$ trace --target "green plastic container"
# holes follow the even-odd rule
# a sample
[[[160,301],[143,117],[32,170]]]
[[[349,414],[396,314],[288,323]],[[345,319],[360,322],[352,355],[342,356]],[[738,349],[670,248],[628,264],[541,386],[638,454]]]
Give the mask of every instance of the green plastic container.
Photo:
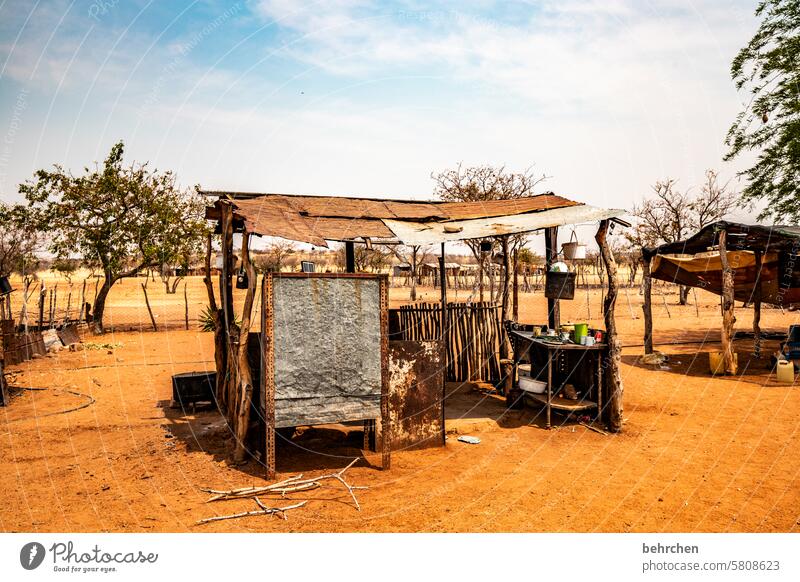
[[[580,345],[583,337],[587,336],[588,332],[588,324],[584,323],[578,323],[574,325],[574,333],[575,343]]]

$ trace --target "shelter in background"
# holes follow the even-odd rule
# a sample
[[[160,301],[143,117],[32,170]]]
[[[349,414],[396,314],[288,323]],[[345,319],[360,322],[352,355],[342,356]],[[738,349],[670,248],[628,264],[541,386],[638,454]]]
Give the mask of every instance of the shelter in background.
[[[440,265],[437,263],[427,262],[419,265],[420,276],[425,277],[434,277],[438,278],[439,276]],[[461,267],[460,263],[452,262],[445,262],[444,267],[447,276],[456,276],[459,274]]]
[[[644,272],[645,352],[652,353],[651,278],[707,290],[722,297],[723,324],[722,329],[723,356],[727,373],[736,373],[732,345],[735,299],[754,305],[753,329],[755,338],[755,356],[760,357],[760,313],[762,302],[782,306],[800,301],[800,265],[796,259],[800,246],[800,228],[792,226],[763,226],[719,221],[705,227],[688,239],[651,248],[643,248]]]
[[[561,225],[600,221],[597,237],[610,276],[604,309],[610,350],[606,378],[609,425],[620,430],[622,386],[619,374],[620,349],[615,327],[616,265],[605,238],[609,227],[625,211],[596,208],[549,193],[516,199],[474,202],[411,201],[206,191],[205,195],[217,198],[205,215],[218,223],[223,255],[219,291],[221,305],[218,310],[210,278],[205,279],[211,307],[215,315],[215,356],[217,371],[217,399],[238,442],[234,459],[241,460],[248,451],[247,442],[263,434],[268,477],[275,474],[275,430],[291,421],[275,407],[289,404],[296,418],[325,419],[325,423],[364,419],[366,436],[377,445],[376,414],[380,411],[380,438],[385,468],[393,447],[444,445],[444,364],[436,355],[444,354],[448,327],[447,284],[440,284],[439,337],[432,347],[431,341],[388,343],[385,276],[355,274],[355,244],[442,245],[438,272],[445,282],[445,242],[499,237],[544,230],[548,265],[557,260],[557,230]],[[345,242],[347,274],[267,274],[262,281],[263,318],[260,334],[250,335],[253,304],[256,294],[256,275],[248,255],[251,235],[275,236],[326,248],[329,240]],[[349,305],[372,309],[381,322],[379,333],[366,320],[355,329],[331,327],[322,335],[296,321],[297,336],[288,348],[289,336],[276,331],[280,316],[290,319],[302,306],[283,312],[282,304],[305,297],[311,302],[304,307],[314,314],[329,314],[340,308],[336,293]],[[359,344],[369,365],[355,368],[370,371],[369,381],[362,384],[336,368],[363,358],[335,362],[314,349],[304,363],[297,347],[320,341],[343,346],[346,351]],[[232,282],[235,276],[239,288],[247,289],[240,325],[233,311]],[[559,299],[548,297],[549,327],[559,327]],[[242,233],[241,267],[234,267],[233,232]],[[326,382],[297,382],[303,363]],[[402,377],[388,376],[387,357],[410,358],[414,359],[388,368],[403,371]],[[356,412],[345,417],[336,413],[336,398],[342,405],[337,409]],[[380,380],[375,374],[375,356],[380,357]],[[302,400],[316,409],[302,411]],[[207,265],[212,261],[209,237]],[[308,386],[309,393],[299,393],[301,385]],[[310,393],[323,386],[328,393]],[[253,351],[261,357],[247,358]]]

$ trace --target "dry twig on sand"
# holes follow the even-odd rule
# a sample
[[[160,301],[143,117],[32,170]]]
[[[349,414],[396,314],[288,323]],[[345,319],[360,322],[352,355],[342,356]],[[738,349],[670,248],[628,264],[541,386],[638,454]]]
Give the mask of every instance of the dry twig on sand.
[[[257,495],[279,495],[284,498],[288,494],[316,489],[321,487],[321,481],[333,479],[339,482],[346,488],[354,503],[355,508],[360,511],[360,505],[353,491],[367,489],[368,487],[351,485],[343,478],[344,473],[360,459],[356,458],[340,471],[313,478],[303,479],[303,474],[296,475],[279,482],[264,486],[256,487],[246,487],[229,490],[219,490],[204,488],[200,489],[213,495],[206,502],[239,499],[254,498],[259,508],[258,510],[208,518],[200,520],[197,524],[257,515],[279,515],[286,519],[285,511],[301,507],[307,503],[307,501],[281,508],[272,508],[267,506],[258,499]]]
[[[591,424],[582,421],[578,423],[578,424],[590,430],[608,437],[609,433],[608,432],[597,427]]]
[[[200,490],[213,494],[206,502],[223,500],[248,498],[263,494],[274,494],[284,496],[289,493],[311,490],[321,487],[321,481],[332,479],[337,480],[343,484],[354,498],[356,507],[360,509],[353,493],[353,489],[366,489],[366,487],[358,487],[350,486],[343,478],[344,473],[360,459],[356,458],[339,472],[324,475],[308,479],[303,479],[303,473],[273,484],[257,487],[248,487],[229,490],[217,490],[205,488]]]
[[[308,502],[305,501],[289,506],[278,508],[272,508],[265,505],[257,498],[255,498],[256,503],[260,508],[257,510],[227,515],[210,517],[199,520],[196,524],[203,524],[211,522],[260,515],[278,515],[285,520],[288,519],[285,512],[291,509],[295,509],[303,506]]]

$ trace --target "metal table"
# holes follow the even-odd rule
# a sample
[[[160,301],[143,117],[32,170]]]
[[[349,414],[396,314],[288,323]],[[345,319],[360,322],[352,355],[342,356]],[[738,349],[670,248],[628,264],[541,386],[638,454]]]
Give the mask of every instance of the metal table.
[[[546,410],[546,428],[551,428],[551,413],[553,409],[571,413],[595,410],[598,418],[602,411],[602,385],[603,369],[602,362],[608,346],[604,343],[596,344],[589,346],[580,345],[570,342],[563,342],[544,339],[548,336],[536,336],[531,331],[509,330],[514,346],[513,375],[515,388],[519,391],[518,370],[518,365],[523,356],[530,353],[531,348],[547,352],[547,388],[545,394],[537,394],[526,392],[525,395],[544,406]],[[578,352],[593,357],[595,361],[592,383],[596,393],[595,401],[586,400],[590,391],[580,400],[573,400],[554,395],[553,382],[554,378],[553,369],[553,361],[559,354],[566,352]]]

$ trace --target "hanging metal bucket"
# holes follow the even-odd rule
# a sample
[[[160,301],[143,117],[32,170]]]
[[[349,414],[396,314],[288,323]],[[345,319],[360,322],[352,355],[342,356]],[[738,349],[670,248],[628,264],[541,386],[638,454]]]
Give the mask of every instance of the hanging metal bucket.
[[[565,259],[570,260],[581,260],[586,258],[587,250],[587,246],[577,241],[576,233],[573,231],[569,242],[562,244],[562,252]]]

